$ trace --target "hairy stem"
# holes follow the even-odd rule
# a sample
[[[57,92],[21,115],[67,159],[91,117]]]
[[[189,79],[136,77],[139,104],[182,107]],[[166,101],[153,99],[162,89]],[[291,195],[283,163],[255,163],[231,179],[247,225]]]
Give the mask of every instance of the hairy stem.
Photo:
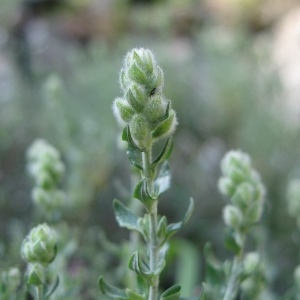
[[[150,245],[149,243],[150,249],[149,248],[150,258],[150,267],[151,271],[153,271],[157,269],[158,265],[158,253],[159,249],[157,241],[157,202],[154,202],[151,209],[150,216]],[[154,275],[152,279],[150,288],[149,289],[149,300],[157,300],[158,296],[159,279],[159,275]]]
[[[228,283],[223,300],[232,300],[236,299],[236,297],[240,283],[240,270],[242,262],[242,259],[238,256],[234,258],[233,264],[230,276]]]
[[[43,300],[43,285],[38,285],[36,288],[36,300]]]
[[[154,201],[149,210],[150,230],[150,239],[148,247],[149,247],[149,265],[151,271],[155,271],[158,266],[158,259],[159,247],[157,239],[157,201]],[[153,191],[154,181],[152,172],[151,167],[151,162],[152,158],[151,147],[145,151],[142,155],[143,161],[143,175],[146,179],[148,188],[150,193],[154,192]],[[159,278],[159,274],[153,276],[149,289],[149,293],[148,300],[157,300],[158,298]]]
[[[235,300],[237,295],[240,284],[240,278],[243,260],[244,255],[245,235],[241,234],[242,245],[239,254],[234,257],[233,263],[227,287],[224,295],[223,300]]]

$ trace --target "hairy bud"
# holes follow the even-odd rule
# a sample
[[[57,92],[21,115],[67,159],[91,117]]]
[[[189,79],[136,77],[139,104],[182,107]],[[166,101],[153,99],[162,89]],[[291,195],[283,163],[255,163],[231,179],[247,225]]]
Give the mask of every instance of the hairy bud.
[[[39,225],[31,230],[29,234],[24,240],[22,246],[21,252],[24,259],[25,260],[30,263],[38,263],[44,265],[50,264],[55,258],[57,250],[57,237],[56,232],[52,229],[45,223],[40,225]]]
[[[170,101],[164,98],[162,94],[163,80],[163,73],[150,50],[141,48],[131,50],[126,56],[124,60],[124,64],[120,74],[120,82],[124,97],[115,99],[113,105],[113,111],[118,121],[122,125],[129,125],[135,143],[142,148],[162,138],[170,136],[174,131],[177,124],[177,120],[175,112],[171,107]]]

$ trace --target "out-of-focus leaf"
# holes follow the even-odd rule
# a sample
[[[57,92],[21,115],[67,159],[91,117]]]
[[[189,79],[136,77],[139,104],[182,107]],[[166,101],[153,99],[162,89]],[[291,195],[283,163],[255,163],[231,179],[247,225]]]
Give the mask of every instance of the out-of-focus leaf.
[[[181,288],[181,286],[177,284],[169,288],[161,294],[160,299],[161,300],[179,300],[180,296]]]
[[[117,221],[120,227],[124,227],[130,230],[135,230],[139,232],[142,232],[138,223],[138,219],[126,206],[116,199],[115,199],[113,203],[115,215]]]

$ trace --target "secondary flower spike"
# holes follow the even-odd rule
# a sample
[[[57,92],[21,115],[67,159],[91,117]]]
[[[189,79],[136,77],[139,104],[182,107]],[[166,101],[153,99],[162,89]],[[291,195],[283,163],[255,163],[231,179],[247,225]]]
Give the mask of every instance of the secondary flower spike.
[[[113,105],[114,114],[121,125],[128,126],[135,143],[142,149],[146,148],[154,142],[164,137],[169,137],[174,131],[177,124],[177,120],[175,112],[171,106],[171,102],[163,96],[162,91],[164,80],[163,71],[157,63],[154,56],[151,51],[147,49],[140,48],[131,50],[125,57],[123,67],[120,73],[120,83],[123,94],[123,96],[115,99]]]

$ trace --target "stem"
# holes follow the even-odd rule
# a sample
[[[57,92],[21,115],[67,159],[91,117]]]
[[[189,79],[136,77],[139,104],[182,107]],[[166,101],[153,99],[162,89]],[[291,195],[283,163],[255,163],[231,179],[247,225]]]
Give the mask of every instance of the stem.
[[[36,288],[36,300],[43,300],[43,285],[38,285]]]
[[[148,246],[149,248],[149,264],[150,270],[154,272],[158,266],[158,261],[159,247],[157,239],[157,218],[158,220],[157,211],[157,201],[154,201],[149,210],[150,232],[150,238]],[[143,165],[143,175],[146,179],[148,188],[150,193],[153,191],[153,176],[151,168],[151,162],[152,158],[151,147],[149,147],[146,151],[142,153]],[[149,291],[148,300],[157,300],[158,298],[159,278],[159,274],[153,276],[149,287]]]
[[[234,257],[234,259],[231,271],[230,276],[226,290],[224,295],[223,300],[232,300],[236,299],[236,295],[237,295],[240,284],[240,277],[243,260],[244,255],[245,235],[240,233],[241,235],[241,248],[239,254]]]
[[[223,300],[234,300],[236,297],[237,292],[239,287],[239,283],[240,279],[239,279],[241,263],[242,263],[242,260],[240,256],[236,256],[234,259],[230,277],[228,283],[227,290],[226,288],[225,294]]]
[[[150,214],[150,241],[149,245],[150,263],[150,270],[153,271],[157,269],[158,265],[158,253],[159,249],[157,241],[157,201],[153,203],[152,208]],[[149,300],[157,300],[158,296],[159,279],[159,275],[154,275],[152,279],[151,284],[149,288]]]

